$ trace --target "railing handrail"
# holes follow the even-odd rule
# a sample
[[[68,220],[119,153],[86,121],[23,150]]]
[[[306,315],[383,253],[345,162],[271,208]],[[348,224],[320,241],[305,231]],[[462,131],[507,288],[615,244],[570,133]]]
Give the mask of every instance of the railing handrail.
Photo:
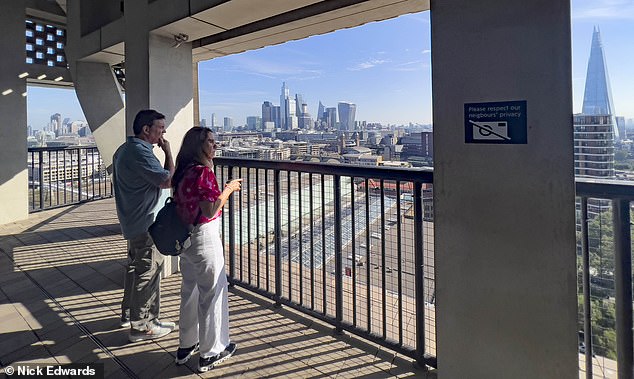
[[[586,178],[575,178],[576,196],[583,196],[592,198],[611,199],[627,199],[634,202],[634,181]]]
[[[97,147],[96,143],[91,145],[76,145],[68,146],[46,147],[28,147],[27,152],[51,151],[75,150],[82,149],[90,149],[97,148]]]
[[[409,168],[391,167],[363,166],[348,164],[334,164],[311,162],[281,161],[241,158],[225,157],[217,157],[213,159],[215,165],[266,169],[332,175],[362,177],[381,179],[412,181],[424,183],[433,183],[433,169],[429,168]]]

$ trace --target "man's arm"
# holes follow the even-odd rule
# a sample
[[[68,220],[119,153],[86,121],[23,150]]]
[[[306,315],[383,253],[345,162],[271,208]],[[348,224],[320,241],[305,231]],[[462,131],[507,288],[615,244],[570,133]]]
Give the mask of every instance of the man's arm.
[[[160,188],[171,188],[171,180],[174,174],[175,170],[174,160],[172,154],[169,142],[165,138],[161,138],[158,143],[158,146],[163,150],[165,154],[165,158],[164,169],[169,171],[169,177],[164,181],[160,184]]]

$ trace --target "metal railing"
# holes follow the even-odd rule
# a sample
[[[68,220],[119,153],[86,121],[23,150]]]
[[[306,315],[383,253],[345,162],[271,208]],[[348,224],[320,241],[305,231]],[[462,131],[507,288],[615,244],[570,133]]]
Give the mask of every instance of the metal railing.
[[[432,171],[223,158],[215,158],[217,176],[221,183],[231,178],[243,178],[243,190],[231,197],[223,223],[230,282],[249,289],[330,323],[339,331],[346,330],[416,359],[419,363],[436,367],[435,306],[432,191]],[[610,377],[610,370],[618,371],[618,378],[633,378],[632,297],[632,255],[630,221],[630,204],[634,199],[634,184],[622,181],[600,181],[578,178],[576,182],[577,204],[580,346],[580,369],[588,377]],[[614,341],[601,339],[599,332],[615,336]],[[596,316],[605,313],[605,319]]]
[[[29,148],[27,157],[29,202],[29,212],[34,212],[113,196],[112,184],[109,176],[106,171],[97,147],[91,147]]]
[[[631,202],[634,200],[634,182],[582,179],[576,179],[578,239],[579,247],[579,268],[578,272],[580,301],[580,323],[584,327],[580,334],[580,351],[584,356],[584,363],[580,370],[585,372],[586,378],[601,377],[612,377],[607,372],[616,368],[619,379],[630,379],[634,377],[632,270]]]
[[[332,324],[336,331],[348,331],[414,358],[422,365],[436,366],[435,300],[432,213],[432,171],[421,170],[368,167],[225,158],[215,158],[216,172],[220,184],[231,178],[243,178],[243,189],[230,198],[223,221],[223,233],[230,283],[249,289],[275,300],[278,305],[284,304]]]

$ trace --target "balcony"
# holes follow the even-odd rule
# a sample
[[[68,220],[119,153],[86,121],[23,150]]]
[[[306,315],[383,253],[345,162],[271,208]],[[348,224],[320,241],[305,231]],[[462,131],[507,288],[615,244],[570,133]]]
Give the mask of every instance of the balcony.
[[[196,359],[181,367],[174,366],[174,355],[178,345],[178,332],[154,342],[128,343],[126,331],[118,327],[122,289],[122,277],[126,245],[121,237],[113,198],[32,213],[28,221],[0,226],[0,315],[3,321],[0,325],[0,366],[21,363],[28,364],[103,363],[105,377],[118,378],[196,377]],[[330,326],[316,319],[301,314],[288,307],[276,307],[275,302],[236,286],[229,291],[231,337],[238,345],[238,352],[231,360],[209,372],[205,377],[360,377],[437,377],[414,367],[412,359],[352,335],[335,333]],[[162,281],[162,318],[178,321],[180,274],[173,274]]]
[[[216,158],[218,182],[242,177],[244,189],[229,201],[223,220],[226,261],[232,287],[230,301],[232,336],[240,346],[239,355],[212,375],[281,376],[285,375],[310,376],[435,376],[412,366],[436,366],[436,342],[432,187],[431,171]],[[2,265],[1,294],[8,306],[1,311],[16,322],[7,323],[9,339],[2,343],[0,362],[103,362],[107,373],[138,377],[190,375],[195,367],[175,368],[172,363],[178,335],[153,343],[127,344],[125,334],[117,325],[125,244],[120,235],[112,198],[33,214],[27,222],[3,226],[0,241]],[[581,377],[616,377],[616,371],[632,368],[632,293],[630,221],[629,205],[634,196],[632,186],[626,182],[597,183],[587,179],[577,181],[578,215],[579,364]],[[164,318],[178,320],[179,273],[163,280]],[[611,327],[592,315],[596,313],[613,314]],[[604,331],[614,330],[615,339],[605,339]],[[597,265],[597,256],[613,265]]]

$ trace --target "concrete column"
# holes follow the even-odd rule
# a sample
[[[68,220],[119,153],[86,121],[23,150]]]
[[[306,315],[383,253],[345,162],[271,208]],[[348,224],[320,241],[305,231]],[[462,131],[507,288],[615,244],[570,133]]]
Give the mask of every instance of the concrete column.
[[[150,88],[149,75],[149,28],[147,16],[149,13],[147,0],[142,0],[138,1],[124,1],[124,11],[125,33],[124,41],[125,45],[125,58],[126,92],[125,102],[126,106],[126,132],[129,136],[134,135],[132,127],[134,118],[137,112],[142,109],[147,109],[151,107],[149,102],[150,96],[149,92]]]
[[[79,61],[75,63],[74,78],[75,90],[85,116],[93,134],[105,165],[109,168],[112,163],[112,158],[115,151],[125,140],[126,135],[125,128],[125,109],[121,89],[111,68],[107,63],[85,62]]]
[[[0,55],[0,66],[2,70],[0,77],[0,117],[3,123],[0,141],[0,225],[28,218],[28,184],[27,161],[27,120],[26,79],[18,76],[24,71],[26,55],[25,46],[25,2],[9,0],[0,0],[0,33],[0,44],[4,52]]]
[[[435,174],[434,178],[437,352],[439,373],[442,378],[578,378],[576,320],[576,275],[571,78],[571,56],[570,5],[568,0],[502,1],[492,0],[431,0],[434,149]],[[471,124],[465,121],[465,104],[525,100],[526,142],[517,144],[468,143]]]
[[[152,34],[148,30],[146,1],[126,1],[124,5],[126,30],[125,39],[126,94],[125,99],[127,134],[133,135],[132,126],[134,117],[140,109],[155,109],[165,115],[167,130],[166,137],[169,141],[175,158],[179,150],[183,136],[194,124],[193,105],[193,67],[191,43],[182,43],[177,48],[175,40]],[[168,274],[177,270],[177,258],[166,260],[164,274]],[[170,190],[164,190],[160,200],[161,204],[169,194]],[[157,151],[157,155],[162,161],[163,153]]]
[[[194,62],[192,66],[193,94],[193,119],[194,125],[200,125],[201,118],[200,116],[199,101],[198,70],[198,63]]]

